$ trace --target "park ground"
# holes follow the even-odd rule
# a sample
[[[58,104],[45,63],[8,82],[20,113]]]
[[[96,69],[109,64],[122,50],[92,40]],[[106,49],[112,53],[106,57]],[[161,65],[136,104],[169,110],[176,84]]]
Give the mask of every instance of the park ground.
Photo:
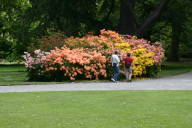
[[[44,127],[49,128],[98,128],[152,128],[156,127],[161,128],[190,128],[192,125],[191,118],[192,120],[192,112],[191,108],[192,96],[191,80],[192,76],[190,66],[185,64],[167,64],[165,68],[170,69],[163,72],[165,73],[159,79],[146,80],[136,80],[131,83],[119,82],[120,83],[104,82],[88,82],[64,83],[44,85],[24,85],[4,86],[0,86],[1,91],[6,88],[9,88],[7,92],[0,93],[0,127],[5,128],[40,128]],[[68,90],[64,91],[60,90],[43,90],[46,92],[38,92],[42,90],[35,90],[35,92],[28,92],[24,89],[30,87],[34,88],[39,87],[45,88],[62,87],[66,87],[71,85],[73,87],[89,86],[91,88],[99,84],[104,84],[104,87],[112,87],[117,89],[110,90],[104,89],[81,91],[74,91]],[[25,92],[10,92],[11,88],[23,88]],[[12,70],[6,73],[15,73],[19,70],[12,71],[18,68],[7,68]],[[134,90],[135,86],[142,88],[149,87],[148,89]],[[164,89],[154,90],[155,85],[157,87],[165,87]],[[129,90],[119,90],[120,87],[129,88]],[[170,76],[173,72],[174,76]],[[20,73],[20,78],[23,78]],[[189,73],[181,74],[185,72]],[[16,81],[17,77],[15,77]],[[181,88],[186,87],[188,88]]]

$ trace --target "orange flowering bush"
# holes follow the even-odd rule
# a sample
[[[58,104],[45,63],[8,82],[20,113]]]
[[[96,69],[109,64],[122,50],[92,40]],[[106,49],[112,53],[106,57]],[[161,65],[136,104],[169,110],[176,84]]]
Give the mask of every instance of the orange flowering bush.
[[[101,54],[96,51],[92,51],[88,49],[78,48],[74,49],[66,48],[68,47],[64,47],[60,48],[56,48],[48,53],[47,51],[45,56],[44,52],[40,50],[36,50],[35,53],[36,56],[32,57],[29,53],[26,52],[24,58],[26,59],[26,63],[25,64],[28,69],[30,76],[30,80],[34,80],[31,77],[35,77],[36,79],[35,80],[43,80],[43,77],[47,79],[48,80],[65,80],[86,79],[94,79],[98,80],[100,78],[104,78],[107,76],[105,67],[106,63],[106,57],[101,55]],[[41,56],[38,54],[42,54]]]
[[[106,77],[106,72],[105,68],[106,60],[105,56],[102,56],[101,53],[95,52],[97,51],[92,51],[87,49],[79,48],[74,49],[70,49],[66,47],[63,47],[60,49],[57,48],[53,50],[52,49],[49,55],[45,58],[43,60],[45,63],[45,71],[47,72],[52,71],[56,71],[58,70],[63,72],[63,76],[67,79],[73,80],[82,78],[91,79],[96,79],[98,80],[100,78]]]
[[[99,52],[104,55],[109,54],[110,54],[112,50],[114,45],[113,46],[114,42],[111,39],[105,36],[101,35],[99,36],[87,35],[85,36],[80,38],[78,37],[70,37],[65,40],[64,45],[65,46],[72,49],[77,48],[82,48],[91,49]]]

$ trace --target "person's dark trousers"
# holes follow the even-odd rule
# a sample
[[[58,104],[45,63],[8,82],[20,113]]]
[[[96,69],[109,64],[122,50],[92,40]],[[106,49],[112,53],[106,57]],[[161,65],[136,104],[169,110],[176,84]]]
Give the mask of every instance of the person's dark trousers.
[[[119,76],[120,75],[119,68],[118,66],[114,65],[113,68],[114,76],[112,77],[116,82],[117,80],[117,79]]]

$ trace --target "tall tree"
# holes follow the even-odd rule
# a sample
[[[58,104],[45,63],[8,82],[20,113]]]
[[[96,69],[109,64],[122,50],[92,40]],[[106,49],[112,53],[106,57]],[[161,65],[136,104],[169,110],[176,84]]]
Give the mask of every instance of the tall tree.
[[[187,28],[187,21],[188,23],[190,19],[189,16],[192,12],[191,6],[192,2],[189,0],[173,0],[175,1],[171,1],[170,4],[171,5],[168,10],[167,15],[164,20],[170,23],[171,23],[172,27],[172,40],[171,45],[169,51],[170,49],[168,56],[167,56],[169,61],[179,61],[179,57],[180,45],[187,41],[187,40],[184,39],[187,38],[187,34],[186,31],[190,28]],[[183,39],[183,35],[185,35],[185,36]]]
[[[8,56],[10,59],[14,59],[18,58],[17,54],[22,54],[25,47],[28,41],[29,37],[27,34],[27,32],[29,28],[26,27],[27,23],[26,22],[24,23],[23,16],[25,12],[25,11],[30,5],[29,0],[0,0],[0,57],[4,58]]]

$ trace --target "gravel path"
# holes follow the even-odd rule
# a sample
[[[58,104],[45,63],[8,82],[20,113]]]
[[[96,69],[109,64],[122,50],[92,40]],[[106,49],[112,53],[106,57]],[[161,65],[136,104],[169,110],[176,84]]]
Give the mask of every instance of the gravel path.
[[[162,78],[158,79],[146,80],[134,81],[130,83],[125,82],[111,83],[113,82],[95,83],[67,83],[63,84],[47,85],[25,85],[5,86],[0,86],[0,91],[1,93],[12,92],[30,92],[49,91],[66,91],[91,90],[192,90],[192,72],[191,72],[171,77]]]

